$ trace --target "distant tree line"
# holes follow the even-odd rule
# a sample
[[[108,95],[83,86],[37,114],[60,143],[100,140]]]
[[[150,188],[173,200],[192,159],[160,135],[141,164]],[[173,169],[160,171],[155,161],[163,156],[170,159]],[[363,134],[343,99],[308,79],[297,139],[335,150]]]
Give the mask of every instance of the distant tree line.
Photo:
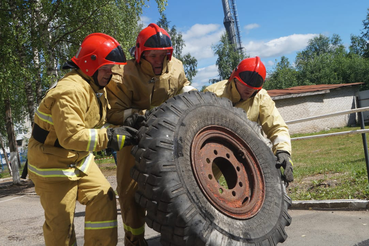
[[[128,55],[128,49],[134,45],[138,33],[142,27],[138,25],[143,9],[149,0],[136,1],[132,0],[90,0],[68,1],[43,1],[39,0],[25,1],[3,0],[0,3],[0,95],[0,136],[0,148],[4,149],[4,145],[9,146],[11,155],[18,155],[15,141],[14,124],[21,125],[27,117],[32,123],[35,110],[45,93],[51,85],[64,75],[66,71],[60,70],[61,65],[75,55],[83,39],[90,33],[101,32],[112,36],[119,41]],[[163,13],[168,0],[155,0],[159,13]]]
[[[331,38],[320,34],[320,35],[310,40],[308,46],[302,51],[297,53],[294,66],[289,62],[287,58],[283,56],[271,73],[265,86],[266,89],[280,89],[303,85],[328,84],[335,84],[361,82],[365,83],[361,89],[364,90],[369,89],[369,51],[364,35],[360,36],[351,35],[351,44],[348,51],[346,50],[339,35],[333,34]]]

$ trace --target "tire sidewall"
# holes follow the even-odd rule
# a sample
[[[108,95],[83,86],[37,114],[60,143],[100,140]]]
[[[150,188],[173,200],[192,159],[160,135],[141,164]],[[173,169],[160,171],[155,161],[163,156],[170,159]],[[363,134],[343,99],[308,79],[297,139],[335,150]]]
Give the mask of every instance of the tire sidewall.
[[[283,209],[283,199],[282,185],[278,171],[275,167],[275,158],[270,149],[261,140],[250,121],[244,118],[245,114],[240,114],[239,110],[232,108],[226,110],[222,107],[211,105],[202,105],[202,106],[190,109],[185,112],[178,121],[174,137],[174,153],[179,177],[186,190],[190,200],[205,221],[211,221],[211,224],[219,231],[227,234],[231,233],[234,237],[247,238],[256,238],[264,236],[265,232],[271,232],[279,220]],[[226,127],[248,143],[249,147],[256,156],[264,177],[265,193],[265,200],[259,212],[252,218],[241,220],[229,217],[218,210],[210,203],[204,194],[195,178],[191,164],[191,144],[195,136],[200,130],[210,125],[214,125]]]

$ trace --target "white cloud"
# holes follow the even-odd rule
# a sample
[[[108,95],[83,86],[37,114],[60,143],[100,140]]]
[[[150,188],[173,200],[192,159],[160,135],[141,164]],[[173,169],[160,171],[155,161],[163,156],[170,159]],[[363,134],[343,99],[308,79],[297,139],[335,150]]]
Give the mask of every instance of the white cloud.
[[[216,65],[208,65],[201,67],[201,61],[209,60],[214,61],[210,63],[216,64],[215,63],[216,58],[212,52],[208,53],[206,52],[210,47],[211,45],[209,41],[211,36],[215,42],[219,42],[223,30],[219,31],[220,35],[215,38],[215,34],[219,30],[213,25],[194,25],[186,34],[186,39],[184,38],[188,49],[185,53],[189,52],[198,59],[199,67],[197,75],[193,78],[192,85],[200,90],[203,85],[209,85],[209,79],[216,78],[218,77],[218,73]],[[251,41],[245,45],[247,55],[254,56],[259,56],[264,60],[266,60],[266,67],[272,67],[275,65],[273,60],[269,60],[266,58],[276,58],[284,55],[286,56],[303,49],[308,45],[308,41],[319,34],[293,34],[293,35],[282,37],[267,41]],[[191,30],[193,31],[191,36]]]
[[[183,39],[186,45],[183,49],[182,53],[185,54],[189,53],[196,58],[199,62],[203,59],[214,57],[214,54],[211,47],[219,42],[221,35],[225,32],[224,28],[220,25],[216,24],[209,24],[205,25],[201,24],[194,24],[190,29],[183,33],[182,32]]]
[[[286,55],[304,49],[308,45],[308,41],[319,34],[293,34],[293,35],[282,37],[265,42],[266,41],[251,41],[244,45],[247,54],[251,56],[259,56],[264,58],[275,57]]]
[[[139,21],[138,23],[143,25],[143,27],[147,27],[151,22],[150,23],[150,18],[145,16],[141,16]]]
[[[244,29],[245,29],[248,34],[250,30],[255,29],[260,27],[260,25],[255,23],[251,24],[249,24],[245,26],[244,25]]]
[[[191,85],[198,89],[199,90],[201,90],[204,85],[206,86],[210,85],[209,83],[209,79],[217,79],[219,75],[218,74],[218,70],[216,64],[202,68],[199,68],[196,76],[193,78],[192,83]]]
[[[271,60],[267,61],[266,67],[267,66],[268,66],[272,67],[276,64],[272,61]]]

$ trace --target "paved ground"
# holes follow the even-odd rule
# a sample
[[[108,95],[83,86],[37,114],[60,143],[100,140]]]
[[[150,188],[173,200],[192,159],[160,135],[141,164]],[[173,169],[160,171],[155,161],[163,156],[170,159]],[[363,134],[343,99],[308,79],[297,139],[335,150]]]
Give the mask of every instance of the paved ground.
[[[294,202],[293,209],[289,209],[289,213],[292,217],[292,224],[286,228],[288,239],[283,245],[288,246],[331,246],[365,246],[369,245],[369,211],[364,209],[368,205],[366,201],[346,200],[348,201],[326,201],[319,204],[311,202]],[[13,246],[39,246],[44,245],[42,233],[43,215],[43,211],[33,187],[22,186],[18,192],[9,193],[6,189],[0,189],[0,245]],[[84,206],[78,204],[76,210],[76,218],[75,220],[78,246],[83,244]],[[147,227],[146,236],[150,246],[160,246],[160,234]],[[122,245],[124,234],[121,220],[118,220],[119,236],[119,241],[118,245]],[[324,210],[310,209],[309,208],[318,208],[319,206],[329,208]],[[355,209],[352,211],[348,211],[336,210],[344,208]],[[120,215],[120,208],[118,207],[118,211]]]

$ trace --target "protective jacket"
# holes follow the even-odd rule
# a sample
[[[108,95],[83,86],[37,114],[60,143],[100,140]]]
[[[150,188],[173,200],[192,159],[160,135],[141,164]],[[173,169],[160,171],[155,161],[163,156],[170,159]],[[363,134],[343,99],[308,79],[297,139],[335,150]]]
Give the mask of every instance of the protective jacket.
[[[29,164],[29,171],[41,177],[57,177],[75,180],[83,173],[87,174],[89,166],[93,158],[92,151],[100,151],[107,147],[108,139],[106,129],[102,128],[106,121],[107,96],[105,90],[100,88],[94,83],[92,77],[85,76],[80,70],[76,70],[69,73],[57,83],[56,87],[50,89],[40,104],[35,114],[33,132],[29,142],[28,160]]]
[[[127,61],[127,65],[121,66],[116,66],[112,69],[113,73],[112,81],[106,86],[109,101],[111,108],[108,112],[108,121],[113,124],[122,125],[127,117],[134,113],[138,112],[143,114],[144,111],[160,105],[168,99],[176,95],[186,91],[196,89],[190,85],[185,75],[182,63],[177,59],[173,57],[168,61],[165,57],[161,75],[155,75],[150,63],[143,58],[138,64],[134,59]],[[128,146],[117,152],[117,189],[125,233],[125,240],[124,245],[137,245],[141,246],[147,244],[144,238],[145,220],[145,210],[136,203],[135,199],[135,195],[137,188],[137,183],[130,177],[130,172],[135,163],[135,159],[131,152],[132,147]]]
[[[106,122],[107,100],[105,89],[100,89],[94,82],[93,78],[85,75],[79,70],[74,70],[61,79],[54,88],[50,89],[40,104],[35,114],[33,130],[28,147],[28,165],[29,175],[35,186],[36,193],[40,196],[40,200],[45,212],[45,222],[43,228],[45,245],[76,245],[76,237],[74,229],[74,216],[76,201],[86,206],[85,219],[85,245],[117,245],[117,215],[115,193],[95,162],[92,152],[106,149],[108,142],[107,129],[101,129]]]
[[[149,109],[153,107],[158,106],[168,99],[183,92],[194,89],[190,84],[185,75],[182,62],[173,57],[172,57],[169,63],[166,57],[163,65],[163,73],[160,75],[155,75],[150,63],[144,59],[142,59],[139,65],[134,59],[127,61],[127,65],[120,65],[113,68],[113,75],[112,80],[107,87],[109,101],[111,108],[108,112],[108,120],[110,123],[122,125],[125,119],[133,113]]]
[[[218,96],[230,99],[235,107],[243,108],[247,114],[248,119],[261,125],[263,131],[267,137],[272,143],[272,149],[275,154],[277,150],[284,150],[291,154],[291,143],[288,128],[282,117],[275,106],[275,104],[265,89],[262,89],[253,96],[244,101],[241,97],[236,87],[234,80],[224,80],[207,87],[204,91],[209,91],[214,93]]]

